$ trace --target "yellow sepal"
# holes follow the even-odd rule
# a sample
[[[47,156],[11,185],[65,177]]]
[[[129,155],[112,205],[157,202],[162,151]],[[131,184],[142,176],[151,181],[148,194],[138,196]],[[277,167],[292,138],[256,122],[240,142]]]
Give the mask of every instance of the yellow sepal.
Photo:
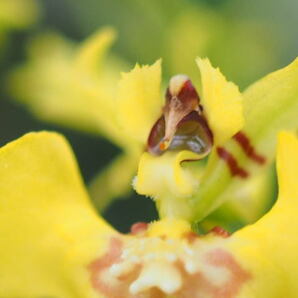
[[[126,147],[127,138],[123,137],[118,127],[115,112],[115,102],[116,88],[122,63],[109,57],[105,59],[105,55],[115,35],[114,31],[110,28],[103,28],[97,32],[80,45],[75,45],[62,37],[54,34],[45,34],[34,39],[29,46],[29,58],[25,65],[14,71],[10,77],[10,88],[12,95],[29,107],[36,116],[44,120],[68,126],[96,134],[102,134],[121,147]]]
[[[157,60],[153,65],[149,66],[148,65],[142,66],[136,65],[134,69],[127,73],[123,73],[119,84],[117,105],[115,107],[117,110],[118,119],[124,133],[142,144],[145,144],[151,128],[160,115],[163,102],[160,92],[161,76],[161,60]]]
[[[0,149],[0,209],[0,229],[1,241],[0,252],[1,256],[0,265],[0,297],[97,297],[93,292],[90,282],[87,267],[91,260],[104,253],[109,237],[115,233],[111,227],[102,219],[98,217],[91,205],[80,176],[73,156],[68,145],[62,137],[54,133],[43,132],[28,134]]]
[[[89,37],[77,50],[76,64],[79,69],[83,71],[92,72],[97,73],[102,65],[99,65],[103,62],[104,56],[114,40],[115,40],[116,34],[115,29],[107,27],[100,30],[94,34]]]
[[[298,180],[297,176],[298,162],[298,140],[292,133],[281,132],[278,139],[277,156],[277,166],[279,186],[279,194],[277,202],[269,212],[256,223],[241,230],[235,233],[228,245],[243,264],[252,274],[252,279],[243,290],[241,297],[262,297],[266,292],[266,297],[297,297],[298,287],[296,280],[298,273],[298,262],[297,258],[298,244],[297,230],[298,228],[298,220],[297,216],[298,208]]]
[[[278,149],[277,166],[279,187],[279,191],[283,198],[283,200],[287,201],[289,205],[296,204],[296,200],[298,200],[298,174],[298,144],[297,137],[293,134],[285,132],[280,132],[278,140]]]

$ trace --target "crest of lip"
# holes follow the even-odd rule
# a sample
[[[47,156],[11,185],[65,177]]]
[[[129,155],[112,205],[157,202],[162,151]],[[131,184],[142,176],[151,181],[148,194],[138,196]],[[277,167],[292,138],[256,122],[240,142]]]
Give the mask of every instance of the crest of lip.
[[[209,128],[206,120],[202,113],[199,103],[199,97],[194,87],[188,77],[184,75],[175,75],[170,81],[166,94],[166,103],[163,109],[163,114],[156,122],[152,128],[147,141],[147,148],[150,153],[154,155],[160,155],[167,150],[184,150],[186,149],[201,155],[204,157],[210,152],[213,142],[212,132]]]

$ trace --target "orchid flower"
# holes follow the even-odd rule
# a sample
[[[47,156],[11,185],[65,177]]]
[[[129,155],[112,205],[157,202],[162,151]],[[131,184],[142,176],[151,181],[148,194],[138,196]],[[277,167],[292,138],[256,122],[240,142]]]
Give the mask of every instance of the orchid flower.
[[[156,200],[161,217],[180,217],[212,227],[217,223],[229,228],[229,221],[236,222],[241,226],[254,221],[267,211],[272,203],[272,184],[271,180],[276,134],[281,129],[296,129],[298,125],[296,114],[298,107],[296,103],[297,85],[297,61],[267,76],[254,84],[241,94],[235,84],[227,80],[218,69],[214,68],[208,59],[197,59],[199,84],[195,86],[187,76],[181,75],[174,76],[170,81],[165,103],[160,89],[162,84],[160,60],[150,66],[136,66],[131,72],[123,73],[118,85],[116,71],[120,66],[110,57],[104,60],[104,54],[113,39],[114,33],[109,29],[104,29],[90,38],[80,46],[74,46],[57,37],[43,37],[31,45],[29,61],[12,75],[11,86],[17,97],[23,100],[39,118],[102,134],[123,149],[123,153],[91,183],[90,192],[98,208],[103,209],[111,200],[129,190],[132,177],[137,174],[133,184],[137,192],[150,196]],[[197,130],[186,132],[190,140],[196,136],[199,142],[203,142],[202,151],[198,151],[186,141],[177,147],[178,134],[188,126]],[[181,102],[179,91],[184,92],[185,109],[179,114],[173,107]],[[152,147],[153,145],[164,146],[163,154]],[[167,130],[167,141],[162,143],[160,137],[164,137],[163,129]],[[182,131],[182,138],[186,137]]]
[[[145,150],[140,159],[137,176],[133,184],[138,193],[152,197],[156,201],[161,218],[183,218],[195,223],[201,222],[214,211],[212,221],[228,227],[227,216],[230,221],[238,221],[239,226],[255,221],[268,209],[270,192],[266,193],[262,190],[269,187],[268,179],[274,158],[275,137],[280,129],[296,129],[298,124],[296,115],[298,104],[296,99],[297,89],[297,60],[283,69],[269,75],[257,82],[241,94],[235,84],[226,80],[219,70],[214,68],[208,60],[198,58],[197,62],[199,68],[201,81],[199,93],[186,75],[177,75],[170,80],[165,97],[165,103],[161,103],[162,95],[158,96],[159,84],[161,73],[159,60],[150,67],[136,68],[122,77],[119,86],[117,106],[119,122],[123,129],[123,133],[133,137],[141,143],[146,144]],[[209,155],[208,160],[205,164],[199,161]],[[226,214],[224,221],[218,215]],[[128,119],[128,115],[137,115]],[[263,115],[265,110],[267,118]]]
[[[102,86],[101,92],[114,92],[103,84],[106,75],[98,76],[96,70],[90,71],[98,48],[98,40],[110,40],[110,33],[104,32],[89,41],[83,49],[67,51],[62,55],[59,49],[47,66],[43,56],[32,69],[31,79],[40,71],[34,95],[32,108],[46,118],[74,122],[81,118],[89,129],[95,122],[99,128],[126,149],[124,156],[131,156],[130,168],[122,164],[109,173],[110,183],[116,187],[121,177],[131,170],[137,172],[133,185],[137,192],[150,196],[156,201],[161,220],[150,223],[135,223],[128,234],[119,233],[97,214],[88,197],[69,146],[61,136],[49,132],[31,133],[0,149],[1,199],[0,229],[2,238],[0,269],[1,275],[0,296],[107,297],[226,297],[297,297],[298,290],[295,280],[297,274],[296,253],[298,246],[296,231],[298,224],[294,199],[298,196],[296,173],[298,162],[298,141],[293,133],[279,131],[297,129],[298,61],[265,77],[250,87],[242,95],[234,83],[230,82],[206,59],[196,59],[200,84],[196,87],[187,75],[175,75],[169,82],[164,101],[161,92],[161,60],[150,66],[136,66],[132,71],[122,74],[115,97],[111,94],[109,104],[95,91],[95,81]],[[268,197],[266,192],[255,190],[259,186],[263,187],[276,155],[279,186],[279,198],[270,211],[265,213]],[[213,212],[232,215],[226,220],[215,218],[222,227],[214,227],[205,234],[198,233],[195,224],[204,222]],[[222,228],[234,221],[234,217],[241,219],[244,227],[231,234]],[[51,88],[59,93],[49,93],[41,102],[36,95]],[[50,82],[41,74],[52,68]],[[68,96],[73,86],[73,105]],[[54,79],[58,64],[61,70]],[[276,137],[279,133],[279,137],[276,154]],[[83,115],[79,108],[84,103],[89,103],[82,107]]]
[[[166,218],[149,224],[139,223],[132,226],[131,233],[124,235],[116,231],[96,213],[85,190],[73,155],[65,139],[56,133],[41,132],[28,134],[0,149],[0,204],[1,208],[0,219],[1,251],[0,270],[0,297],[78,297],[82,298],[115,297],[276,297],[297,297],[298,289],[296,279],[298,273],[297,255],[298,243],[297,232],[298,224],[297,213],[298,183],[297,179],[298,157],[298,140],[292,133],[284,132],[279,134],[277,150],[277,167],[279,186],[279,196],[277,202],[269,212],[255,223],[244,228],[231,235],[218,227],[206,235],[198,235],[192,232],[189,222],[180,218]]]

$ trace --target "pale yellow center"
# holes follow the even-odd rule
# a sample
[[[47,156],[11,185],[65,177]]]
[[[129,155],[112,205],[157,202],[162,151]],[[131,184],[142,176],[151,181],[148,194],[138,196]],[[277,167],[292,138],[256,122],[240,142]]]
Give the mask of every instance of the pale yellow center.
[[[225,268],[212,265],[206,259],[206,255],[210,250],[218,248],[221,240],[211,235],[204,237],[204,240],[192,234],[188,225],[184,221],[166,220],[161,222],[153,223],[145,233],[125,239],[120,261],[112,265],[105,274],[109,275],[110,279],[125,277],[130,273],[139,270],[134,280],[130,283],[129,292],[133,295],[143,293],[153,288],[157,288],[165,294],[170,295],[178,291],[183,287],[186,276],[203,273],[205,277],[215,285],[213,286],[219,286],[227,282],[230,277],[229,271]],[[170,234],[166,233],[171,225]]]

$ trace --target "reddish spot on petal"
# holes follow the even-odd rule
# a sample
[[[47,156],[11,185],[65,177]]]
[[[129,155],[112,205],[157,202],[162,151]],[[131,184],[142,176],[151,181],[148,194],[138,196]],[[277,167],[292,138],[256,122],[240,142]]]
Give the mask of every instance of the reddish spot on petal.
[[[217,249],[207,254],[207,261],[212,265],[216,267],[221,267],[226,268],[230,272],[231,276],[228,280],[223,286],[219,287],[215,287],[213,291],[213,297],[229,298],[234,297],[238,294],[240,289],[243,284],[251,278],[251,274],[246,271],[240,266],[232,255],[225,251],[221,249]]]
[[[232,298],[237,296],[243,284],[251,278],[251,275],[241,267],[230,253],[222,249],[218,248],[208,252],[204,255],[202,261],[212,267],[220,269],[227,269],[223,271],[223,278],[218,284],[218,273],[214,276],[205,274],[203,265],[201,271],[191,274],[186,271],[183,263],[180,259],[174,264],[181,273],[182,281],[182,287],[173,294],[178,298],[203,298],[207,297],[214,298]],[[125,272],[118,277],[109,273],[111,266],[121,262],[121,256],[124,246],[120,236],[111,238],[107,252],[88,266],[90,273],[90,280],[93,287],[101,296],[112,298],[148,298],[146,297],[164,298],[168,296],[156,287],[149,288],[147,291],[134,295],[130,293],[129,288],[133,281],[137,279],[143,266],[135,263],[135,267],[130,271]],[[193,237],[198,235],[188,235]]]
[[[230,170],[232,176],[238,176],[241,178],[247,178],[249,175],[249,173],[244,169],[239,166],[237,161],[233,155],[223,147],[217,147],[217,152],[220,158],[224,160],[227,164]]]
[[[123,245],[121,240],[118,238],[111,238],[107,253],[100,258],[91,263],[88,267],[91,273],[91,283],[94,289],[98,290],[100,293],[104,293],[110,297],[116,298],[113,288],[107,283],[103,281],[101,274],[106,270],[113,264],[119,262],[121,254]],[[118,296],[121,297],[123,296]]]
[[[257,153],[255,149],[251,144],[249,138],[244,134],[245,133],[240,131],[233,137],[235,141],[239,144],[246,155],[251,159],[257,163],[262,164],[263,164],[267,161],[266,160],[264,156]]]
[[[199,238],[199,235],[191,231],[191,232],[186,233],[184,236],[190,244],[192,243]]]
[[[108,269],[114,264],[119,263],[123,247],[122,239],[114,237],[110,241],[107,253],[98,259],[92,262],[88,267],[91,274],[90,278],[92,286],[99,294],[109,298],[144,298],[148,297],[164,298],[166,297],[159,289],[153,288],[147,291],[145,295],[141,294],[133,295],[129,292],[129,287],[139,274],[141,269],[141,265],[136,265],[134,269],[130,272],[117,278],[115,276],[113,279],[105,277]]]
[[[182,264],[180,263],[177,264],[178,268],[183,272],[183,286],[176,294],[175,292],[175,297],[180,298],[187,298],[191,297],[196,298],[203,298],[207,297],[214,298],[232,298],[237,296],[241,288],[245,282],[251,278],[251,275],[242,268],[236,261],[232,255],[225,251],[221,249],[217,249],[207,253],[205,258],[206,262],[212,266],[219,268],[226,268],[228,273],[227,280],[223,284],[217,285],[212,278],[206,276],[203,271],[191,275],[186,272]]]
[[[229,237],[230,235],[230,233],[221,227],[220,226],[216,226],[214,227],[209,231],[211,232],[218,236],[225,238]]]
[[[148,228],[148,223],[144,222],[138,222],[134,224],[133,224],[130,229],[131,234],[137,234],[145,232]]]

